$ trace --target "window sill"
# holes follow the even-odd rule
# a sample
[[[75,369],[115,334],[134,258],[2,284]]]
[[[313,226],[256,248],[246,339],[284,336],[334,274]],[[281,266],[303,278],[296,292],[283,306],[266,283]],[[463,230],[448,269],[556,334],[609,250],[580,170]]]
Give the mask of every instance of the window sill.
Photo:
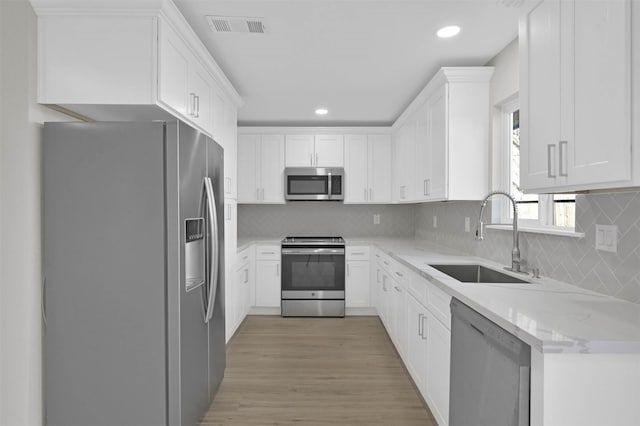
[[[527,233],[542,234],[567,237],[574,238],[585,238],[585,232],[578,232],[567,228],[555,227],[537,227],[519,226],[518,229],[521,232]],[[492,225],[487,225],[485,228],[490,229],[502,230],[512,232],[512,225],[502,224],[498,225],[494,224]]]

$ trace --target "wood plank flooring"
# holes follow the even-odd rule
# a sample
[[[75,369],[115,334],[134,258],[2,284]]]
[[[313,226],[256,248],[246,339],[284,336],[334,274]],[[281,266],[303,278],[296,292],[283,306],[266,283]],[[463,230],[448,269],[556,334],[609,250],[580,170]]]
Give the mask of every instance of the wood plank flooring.
[[[431,414],[423,403],[384,329],[378,317],[316,318],[287,318],[264,316],[248,316],[227,347],[227,367],[224,379],[213,403],[202,422],[202,426],[225,425],[405,425],[438,426]]]

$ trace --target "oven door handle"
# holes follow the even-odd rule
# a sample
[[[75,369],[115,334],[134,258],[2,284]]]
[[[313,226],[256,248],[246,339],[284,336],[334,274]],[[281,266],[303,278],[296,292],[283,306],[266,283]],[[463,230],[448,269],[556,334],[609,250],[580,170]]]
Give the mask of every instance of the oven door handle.
[[[344,255],[345,251],[344,248],[282,248],[281,252],[283,256],[284,255]]]

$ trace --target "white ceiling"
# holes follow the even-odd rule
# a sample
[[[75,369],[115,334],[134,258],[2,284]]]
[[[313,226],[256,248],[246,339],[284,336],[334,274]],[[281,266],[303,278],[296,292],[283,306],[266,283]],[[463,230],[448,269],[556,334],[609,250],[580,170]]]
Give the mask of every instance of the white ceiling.
[[[263,0],[175,0],[177,5],[242,97],[245,103],[239,112],[239,125],[298,125],[302,126],[389,125],[395,120],[441,66],[483,65],[517,36],[519,8],[505,6],[522,0]],[[213,33],[206,20],[205,15],[262,17],[266,19],[267,34]],[[435,35],[437,28],[452,24],[462,26],[462,32],[454,39],[438,39]],[[328,107],[329,115],[317,117],[313,111],[320,106]]]

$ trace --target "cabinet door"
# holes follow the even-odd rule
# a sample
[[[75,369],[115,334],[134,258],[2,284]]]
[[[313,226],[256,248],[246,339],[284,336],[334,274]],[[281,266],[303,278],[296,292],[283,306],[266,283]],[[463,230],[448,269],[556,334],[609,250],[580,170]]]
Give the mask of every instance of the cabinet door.
[[[262,260],[256,262],[256,275],[255,284],[256,288],[255,292],[256,298],[256,306],[261,307],[280,307],[281,295],[280,260]]]
[[[439,424],[448,424],[449,414],[449,394],[450,372],[450,348],[451,332],[434,316],[429,311],[426,318],[425,331],[427,339],[427,374],[426,383],[427,401],[434,416]]]
[[[392,289],[391,291],[393,295],[393,304],[391,308],[393,319],[393,328],[394,340],[396,344],[396,348],[403,359],[406,359],[407,353],[407,345],[408,333],[407,326],[406,293],[403,287],[394,280]]]
[[[189,101],[189,88],[188,84],[189,78],[189,72],[190,52],[187,46],[177,34],[167,25],[163,23],[160,27],[159,71],[158,79],[159,81],[158,94],[159,100],[178,114],[184,117],[188,117],[190,112],[188,107]]]
[[[558,156],[557,144],[560,139],[561,102],[560,67],[561,47],[560,20],[560,1],[545,1],[540,3],[524,17],[520,27],[520,98],[521,102],[520,119],[520,185],[525,191],[554,186],[558,174],[555,166]]]
[[[367,307],[371,306],[370,301],[370,294],[369,290],[370,286],[370,273],[369,262],[363,261],[351,261],[346,264],[347,269],[346,273],[345,292],[345,307]]]
[[[368,139],[369,143],[368,148],[368,165],[369,203],[387,203],[391,202],[391,139],[390,135],[369,135]]]
[[[188,87],[190,105],[188,105],[189,118],[197,125],[207,132],[213,135],[214,131],[213,102],[214,84],[212,76],[206,70],[193,56],[189,64],[189,82]]]
[[[574,110],[572,115],[562,114],[562,141],[558,147],[558,175],[566,174],[570,185],[578,185],[631,180],[631,145],[630,96],[631,92],[630,75],[631,18],[630,1],[622,1],[610,1],[586,2],[582,1],[562,2],[563,46],[567,45],[568,52],[562,55],[562,68],[563,112]],[[565,43],[565,26],[572,26],[573,30]]]
[[[260,135],[239,135],[237,148],[238,150],[237,158],[238,176],[238,203],[257,203],[259,195],[257,180],[259,175],[259,167],[260,163],[258,160],[260,141]]]
[[[342,135],[315,135],[315,167],[344,167],[344,141]]]
[[[407,329],[408,333],[407,340],[407,360],[406,365],[415,383],[423,396],[426,396],[427,353],[426,336],[426,331],[424,327],[426,323],[425,315],[427,310],[410,294],[407,298]]]
[[[431,150],[432,140],[429,139],[428,112],[428,106],[426,102],[417,112],[415,132],[415,190],[414,194],[417,201],[428,200],[428,186],[431,176],[431,162],[432,164]]]
[[[312,135],[286,135],[285,142],[285,163],[286,167],[311,167],[315,165],[314,136]]]
[[[284,203],[284,135],[263,135],[262,138],[260,154],[260,202],[271,203]]]
[[[237,163],[238,159],[237,134],[237,111],[235,107],[227,103],[225,110],[225,139],[224,153],[225,197],[230,198],[237,199]]]
[[[344,203],[366,203],[369,199],[368,168],[368,144],[366,135],[345,135],[345,181],[346,190]]]
[[[430,200],[441,199],[446,199],[448,195],[447,179],[448,173],[448,116],[447,93],[447,85],[443,85],[428,99],[426,107],[428,131],[427,142],[427,152],[429,164],[429,173],[425,182],[423,182],[426,198]]]
[[[411,118],[402,125],[398,132],[397,138],[394,143],[395,159],[394,163],[398,200],[402,202],[411,201],[413,197],[413,183],[412,181],[414,173],[415,121]]]

